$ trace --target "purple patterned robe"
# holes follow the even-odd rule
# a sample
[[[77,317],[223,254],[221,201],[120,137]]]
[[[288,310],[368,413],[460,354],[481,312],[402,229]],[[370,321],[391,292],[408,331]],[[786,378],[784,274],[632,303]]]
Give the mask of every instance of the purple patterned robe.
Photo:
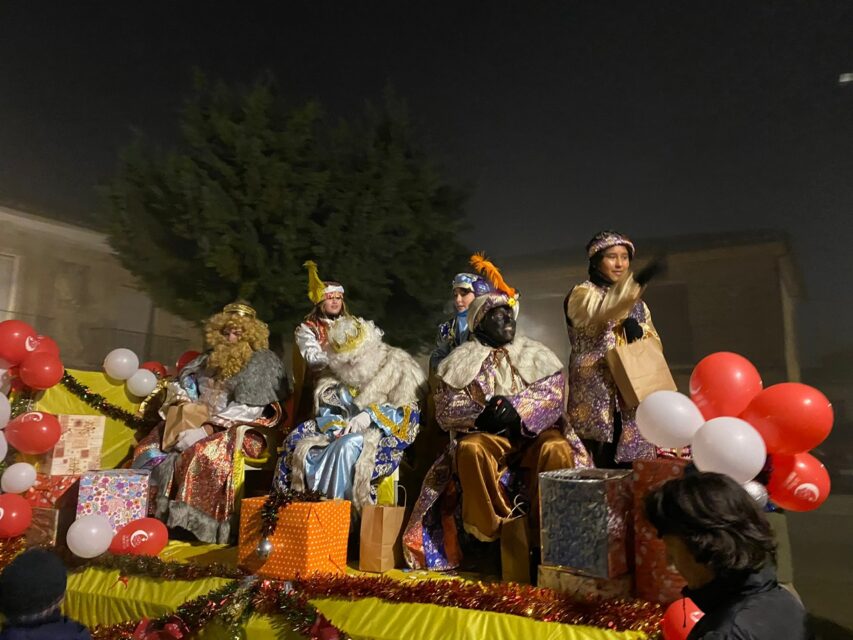
[[[505,395],[521,418],[523,435],[531,439],[550,427],[562,429],[572,449],[576,467],[592,466],[591,459],[577,435],[568,426],[563,409],[565,379],[562,369],[527,385],[516,371],[510,381],[499,373],[500,360],[506,357],[506,350],[493,348],[472,382],[462,389],[454,388],[441,380],[435,395],[436,419],[441,428],[452,433],[463,433],[475,429],[474,422],[493,395]],[[457,542],[458,513],[448,513],[443,498],[461,490],[454,478],[453,461],[456,444],[455,438],[429,470],[403,537],[404,554],[410,567],[446,570],[456,568],[462,558]],[[505,489],[510,484],[507,472],[501,481]],[[509,382],[514,389],[512,393],[501,387]]]
[[[603,442],[613,442],[615,411],[621,413],[622,433],[616,452],[616,462],[626,462],[638,459],[651,459],[656,457],[656,447],[641,437],[636,424],[636,410],[623,405],[605,359],[606,352],[619,344],[624,344],[624,339],[618,329],[625,318],[630,316],[639,322],[643,329],[645,339],[659,339],[652,323],[649,309],[639,297],[639,287],[633,290],[625,286],[626,292],[614,291],[620,299],[611,306],[625,308],[624,315],[615,310],[620,317],[608,319],[604,322],[580,322],[574,317],[568,327],[570,343],[568,416],[571,424],[580,437]],[[569,308],[570,318],[574,307],[578,315],[603,300],[609,290],[587,281],[573,289],[570,295]],[[583,307],[572,300],[577,295],[586,296]]]

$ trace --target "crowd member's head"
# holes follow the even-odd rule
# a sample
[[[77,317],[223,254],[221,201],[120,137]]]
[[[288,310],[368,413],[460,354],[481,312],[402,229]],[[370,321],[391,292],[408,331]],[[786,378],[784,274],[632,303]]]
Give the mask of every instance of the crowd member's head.
[[[58,613],[66,591],[67,573],[62,561],[54,554],[42,549],[31,549],[22,553],[9,563],[0,574],[0,611],[5,617],[8,625],[34,625]]]
[[[770,526],[757,504],[742,486],[727,476],[715,473],[697,473],[669,481],[646,497],[645,505],[646,515],[666,545],[669,558],[691,588],[698,588],[716,578],[757,571],[769,562],[774,562],[776,547]]]
[[[587,244],[586,249],[589,262],[588,271],[590,279],[598,284],[611,284],[617,281],[624,273],[628,271],[635,254],[635,247],[631,240],[623,234],[610,230],[605,230],[597,233]]]

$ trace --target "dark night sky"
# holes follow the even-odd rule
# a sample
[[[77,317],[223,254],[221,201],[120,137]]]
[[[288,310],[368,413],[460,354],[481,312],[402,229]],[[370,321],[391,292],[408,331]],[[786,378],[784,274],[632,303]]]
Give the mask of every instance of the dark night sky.
[[[87,214],[98,204],[91,185],[109,176],[133,126],[168,144],[174,138],[177,114],[194,66],[227,80],[251,82],[263,68],[272,70],[286,93],[296,99],[316,96],[334,113],[349,113],[389,83],[408,101],[433,151],[454,177],[476,186],[468,211],[473,225],[469,243],[498,256],[581,244],[600,227],[614,227],[638,237],[776,227],[791,233],[809,295],[802,305],[800,335],[806,358],[853,345],[850,252],[853,228],[847,217],[853,203],[853,87],[838,87],[838,74],[853,70],[853,3],[848,0],[607,2],[603,0],[532,2],[316,0],[289,2],[53,2],[32,1],[0,4],[0,201],[75,217]]]

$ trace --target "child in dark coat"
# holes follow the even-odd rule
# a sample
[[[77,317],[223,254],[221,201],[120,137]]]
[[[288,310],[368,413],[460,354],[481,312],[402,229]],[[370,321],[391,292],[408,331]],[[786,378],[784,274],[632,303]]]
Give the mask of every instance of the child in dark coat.
[[[0,574],[0,612],[5,618],[0,636],[0,640],[92,640],[89,631],[79,623],[63,616],[59,610],[65,595],[67,578],[66,570],[60,559],[51,552],[40,549],[31,549],[19,555]]]

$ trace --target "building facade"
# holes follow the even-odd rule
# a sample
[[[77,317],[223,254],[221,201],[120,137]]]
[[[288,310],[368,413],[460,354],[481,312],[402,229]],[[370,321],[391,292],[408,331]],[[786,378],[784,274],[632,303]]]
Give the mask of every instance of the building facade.
[[[31,324],[39,333],[52,337],[60,347],[64,364],[67,368],[96,369],[100,367],[106,354],[114,348],[125,347],[134,351],[141,360],[158,360],[166,364],[173,363],[184,350],[201,348],[201,333],[198,327],[158,308],[137,285],[132,275],[122,267],[103,234],[79,226],[67,224],[6,207],[0,207],[0,320],[16,318]]]

